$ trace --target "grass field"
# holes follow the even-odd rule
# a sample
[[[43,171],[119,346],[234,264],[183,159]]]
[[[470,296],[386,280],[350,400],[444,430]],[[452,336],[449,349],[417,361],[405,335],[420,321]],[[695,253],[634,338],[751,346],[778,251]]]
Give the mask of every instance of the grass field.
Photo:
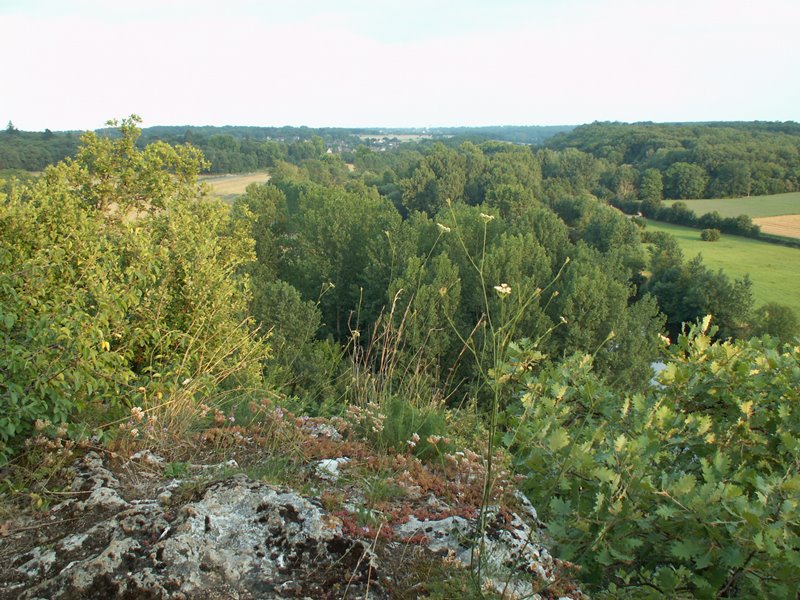
[[[715,270],[720,268],[732,278],[741,278],[748,273],[753,283],[753,293],[756,307],[767,302],[776,302],[792,307],[800,317],[800,249],[782,246],[747,238],[723,234],[719,242],[703,242],[700,238],[700,230],[647,220],[647,230],[668,232],[677,238],[686,260],[702,254],[704,263],[710,268]]]
[[[800,191],[782,194],[734,198],[682,200],[699,216],[716,210],[722,217],[734,217],[745,214],[754,219],[760,217],[768,217],[793,214],[800,214]],[[676,201],[664,201],[669,205]]]
[[[238,196],[244,193],[248,185],[255,183],[265,183],[270,179],[269,174],[263,172],[259,173],[213,176],[204,176],[200,179],[211,187],[213,195],[222,199],[223,201],[230,202]]]

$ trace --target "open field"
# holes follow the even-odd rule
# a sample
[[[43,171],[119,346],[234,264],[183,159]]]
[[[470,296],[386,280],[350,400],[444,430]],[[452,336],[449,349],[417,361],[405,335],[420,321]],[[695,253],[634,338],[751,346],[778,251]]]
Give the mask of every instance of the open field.
[[[216,196],[227,202],[229,202],[245,192],[247,186],[253,183],[266,183],[270,177],[268,173],[263,172],[258,173],[204,176],[200,179],[212,188],[212,195]]]
[[[800,317],[800,249],[777,245],[748,238],[723,234],[718,242],[703,242],[700,238],[700,230],[653,221],[647,221],[647,230],[668,232],[676,237],[687,260],[701,253],[706,266],[715,270],[720,268],[733,278],[741,278],[748,273],[753,283],[753,293],[756,306],[769,302],[776,302],[792,307]]]
[[[778,216],[757,218],[752,221],[760,226],[763,233],[773,235],[800,239],[800,214],[792,214]]]
[[[795,214],[800,214],[800,192],[792,192],[783,194],[735,198],[681,200],[699,216],[716,210],[722,217],[734,217],[745,214],[753,218]],[[671,204],[676,201],[665,201],[665,204]]]

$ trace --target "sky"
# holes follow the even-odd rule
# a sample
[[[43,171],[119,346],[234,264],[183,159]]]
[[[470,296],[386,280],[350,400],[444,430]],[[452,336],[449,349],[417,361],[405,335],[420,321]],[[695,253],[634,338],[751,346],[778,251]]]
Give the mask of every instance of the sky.
[[[800,120],[800,45],[797,41],[800,0],[387,0],[70,0],[0,0],[0,121],[24,130],[96,129],[110,119],[139,114],[146,125],[220,125],[380,127],[577,124],[598,121],[641,121]]]

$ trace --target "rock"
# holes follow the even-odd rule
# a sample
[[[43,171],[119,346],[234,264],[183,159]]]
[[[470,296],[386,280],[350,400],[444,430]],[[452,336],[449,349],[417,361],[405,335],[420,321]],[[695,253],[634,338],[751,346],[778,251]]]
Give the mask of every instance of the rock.
[[[324,511],[319,500],[308,499],[292,491],[237,475],[212,482],[147,479],[140,497],[130,497],[136,487],[123,487],[99,454],[89,453],[72,467],[72,490],[79,495],[34,520],[20,520],[17,529],[0,538],[0,597],[25,599],[144,598],[260,599],[300,598],[327,599],[346,597],[383,600],[398,580],[389,573],[398,573],[410,542],[428,560],[437,560],[433,554],[468,568],[482,550],[485,582],[507,598],[538,598],[535,592],[554,580],[558,565],[539,538],[540,524],[534,507],[519,493],[515,499],[516,513],[492,507],[487,512],[482,549],[476,538],[478,519],[465,517],[471,510],[456,509],[430,492],[405,507],[427,518],[370,508],[361,489],[351,481],[346,482],[347,495],[335,516]],[[335,482],[348,458],[335,458],[316,462],[314,469],[321,478]],[[204,471],[205,476],[222,476],[223,471]],[[137,461],[151,463],[143,454]],[[127,462],[124,477],[133,461]]]
[[[523,506],[527,519],[515,513],[502,513],[495,507],[488,508],[483,543],[484,569],[489,575],[487,582],[506,598],[536,598],[535,590],[540,588],[542,583],[552,583],[557,565],[538,535],[538,521],[535,510],[526,497]],[[424,536],[423,544],[436,553],[450,558],[469,568],[478,555],[480,545],[477,539],[477,521],[457,516],[435,519],[420,520],[412,515],[407,522],[395,527],[395,533],[403,537],[413,539]]]
[[[71,488],[72,492],[88,492],[88,497],[76,504],[77,509],[85,511],[96,509],[103,510],[118,510],[130,506],[118,493],[119,482],[112,472],[106,468],[100,455],[95,452],[90,452],[72,468],[74,476]]]
[[[165,459],[155,454],[148,450],[144,450],[137,452],[130,456],[130,460],[134,461],[138,461],[151,467],[161,469],[165,466]]]
[[[363,542],[343,535],[340,520],[293,492],[238,476],[208,485],[194,500],[168,510],[157,500],[130,503],[126,501],[103,505],[116,512],[96,524],[89,518],[83,531],[73,531],[45,546],[9,557],[0,589],[1,597],[69,599],[88,598],[280,598],[285,597],[340,598],[347,587],[352,597],[379,599],[386,597],[377,578],[377,559]],[[92,476],[78,478],[97,483],[99,465],[92,457],[81,466],[92,465]]]
[[[339,468],[342,466],[347,464],[350,460],[349,458],[343,457],[341,458],[320,460],[316,463],[315,470],[316,475],[320,478],[329,481],[334,482],[338,480],[340,476]]]

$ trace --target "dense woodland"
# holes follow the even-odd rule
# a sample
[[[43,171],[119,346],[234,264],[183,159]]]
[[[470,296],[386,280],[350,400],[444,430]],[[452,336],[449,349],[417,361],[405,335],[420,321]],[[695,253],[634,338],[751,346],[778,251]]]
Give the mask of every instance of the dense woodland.
[[[599,185],[618,197],[648,199],[658,195],[658,171],[664,198],[681,199],[712,197],[733,197],[782,193],[800,190],[800,123],[749,122],[745,123],[672,124],[640,124],[598,123],[582,126],[549,140],[548,146],[560,150],[571,148],[585,152],[607,163],[604,180]]]
[[[599,199],[631,200],[730,194],[738,161],[748,161],[748,193],[796,190],[800,180],[797,125],[768,124],[718,126],[590,125],[552,139],[545,148],[495,141],[445,140],[381,151],[359,144],[346,155],[331,152],[320,134],[293,141],[242,139],[216,132],[203,144],[142,143],[133,117],[111,135],[86,133],[74,158],[60,162],[29,183],[5,185],[0,216],[0,323],[5,350],[0,360],[0,457],[12,461],[36,432],[55,430],[104,442],[123,434],[111,426],[141,406],[177,435],[203,426],[219,415],[236,415],[267,392],[306,414],[344,414],[348,405],[378,406],[394,425],[395,442],[410,438],[407,415],[422,415],[427,434],[466,436],[477,431],[487,457],[504,452],[564,558],[581,565],[582,586],[601,597],[795,597],[800,580],[800,351],[796,316],[783,306],[754,307],[748,279],[735,281],[683,256],[670,236],[652,236],[643,244],[640,226]],[[256,155],[254,167],[270,167],[271,183],[251,186],[231,207],[208,197],[197,175],[208,168],[241,170],[225,160]],[[679,172],[688,169],[704,184],[684,193]],[[434,454],[426,434],[413,452],[427,460]],[[661,360],[667,367],[654,386],[651,362]],[[8,155],[7,138],[24,134],[7,131],[0,149]]]

